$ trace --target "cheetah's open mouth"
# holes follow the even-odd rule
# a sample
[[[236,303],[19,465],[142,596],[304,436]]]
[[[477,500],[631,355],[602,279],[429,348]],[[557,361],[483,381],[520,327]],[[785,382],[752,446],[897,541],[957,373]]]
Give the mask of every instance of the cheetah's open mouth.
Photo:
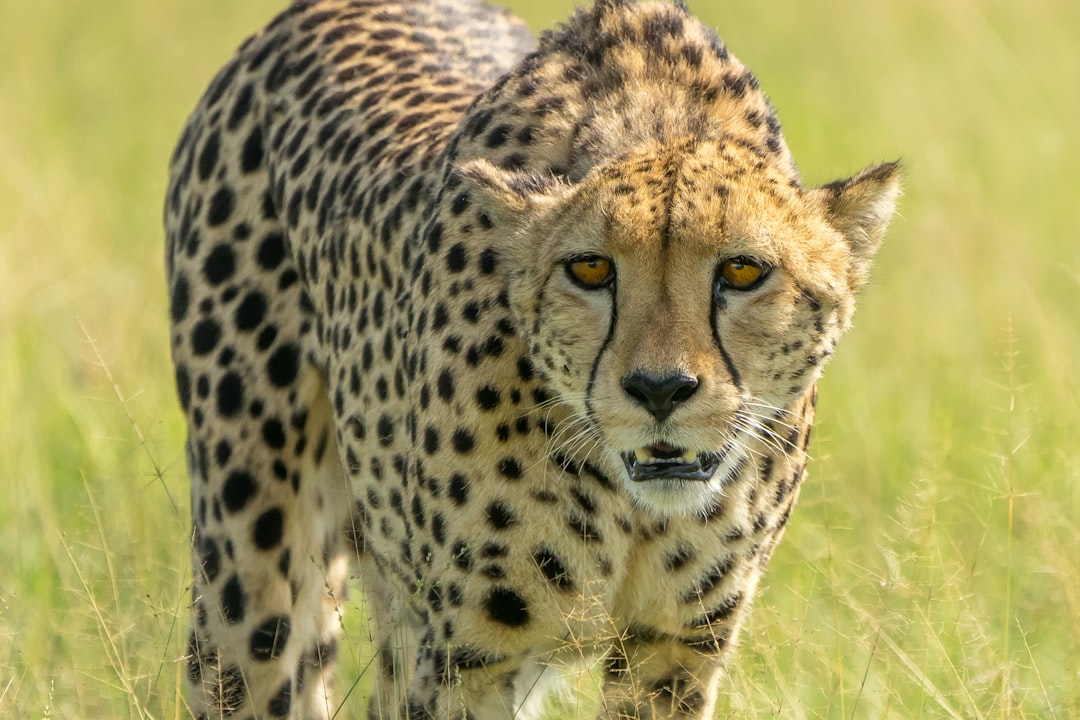
[[[722,460],[721,453],[699,453],[662,442],[651,445],[621,454],[631,480],[635,482],[640,482],[658,479],[671,479],[709,481]]]

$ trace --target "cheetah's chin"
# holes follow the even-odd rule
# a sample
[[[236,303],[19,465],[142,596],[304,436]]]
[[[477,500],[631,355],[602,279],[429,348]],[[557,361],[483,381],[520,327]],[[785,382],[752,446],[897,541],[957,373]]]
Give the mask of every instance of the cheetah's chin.
[[[709,481],[713,477],[723,458],[722,454],[714,452],[700,453],[661,442],[620,454],[630,479],[636,483],[657,480],[680,480]]]

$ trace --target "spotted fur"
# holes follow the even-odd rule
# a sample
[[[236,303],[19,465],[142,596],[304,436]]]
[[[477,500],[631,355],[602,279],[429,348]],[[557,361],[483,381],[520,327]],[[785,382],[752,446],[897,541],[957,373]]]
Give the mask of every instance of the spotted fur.
[[[535,43],[517,19],[475,0],[319,0],[297,2],[246,43],[216,77],[186,125],[173,157],[166,209],[167,258],[176,382],[189,427],[188,458],[192,484],[193,623],[188,652],[188,698],[195,717],[326,718],[337,708],[331,683],[346,579],[356,567],[372,609],[379,668],[371,717],[507,719],[530,701],[537,675],[572,658],[604,655],[603,718],[708,717],[715,703],[717,679],[799,491],[820,371],[846,327],[898,193],[898,169],[890,163],[820,189],[803,188],[772,109],[751,73],[680,4],[601,0]],[[728,261],[760,278],[743,290],[724,278]],[[573,274],[575,261],[602,268],[588,283]]]

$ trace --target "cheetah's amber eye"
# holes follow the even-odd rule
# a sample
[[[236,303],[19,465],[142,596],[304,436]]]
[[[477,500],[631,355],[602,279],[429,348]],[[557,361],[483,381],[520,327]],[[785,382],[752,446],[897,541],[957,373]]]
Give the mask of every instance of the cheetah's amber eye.
[[[608,286],[614,280],[614,267],[611,260],[601,256],[592,255],[570,259],[566,262],[565,266],[570,277],[575,283],[588,290],[600,289]]]
[[[766,277],[768,270],[767,266],[743,256],[728,259],[722,262],[719,269],[719,276],[724,286],[736,290],[749,290],[754,288]]]

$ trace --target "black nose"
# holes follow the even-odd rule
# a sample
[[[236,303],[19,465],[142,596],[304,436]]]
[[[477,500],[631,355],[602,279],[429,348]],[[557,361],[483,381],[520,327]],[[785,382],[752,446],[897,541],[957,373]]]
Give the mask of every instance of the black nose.
[[[635,372],[622,377],[621,386],[627,394],[651,413],[658,422],[665,420],[673,411],[676,405],[689,399],[697,390],[699,383],[697,379],[684,373],[676,373],[658,378],[642,372]]]

